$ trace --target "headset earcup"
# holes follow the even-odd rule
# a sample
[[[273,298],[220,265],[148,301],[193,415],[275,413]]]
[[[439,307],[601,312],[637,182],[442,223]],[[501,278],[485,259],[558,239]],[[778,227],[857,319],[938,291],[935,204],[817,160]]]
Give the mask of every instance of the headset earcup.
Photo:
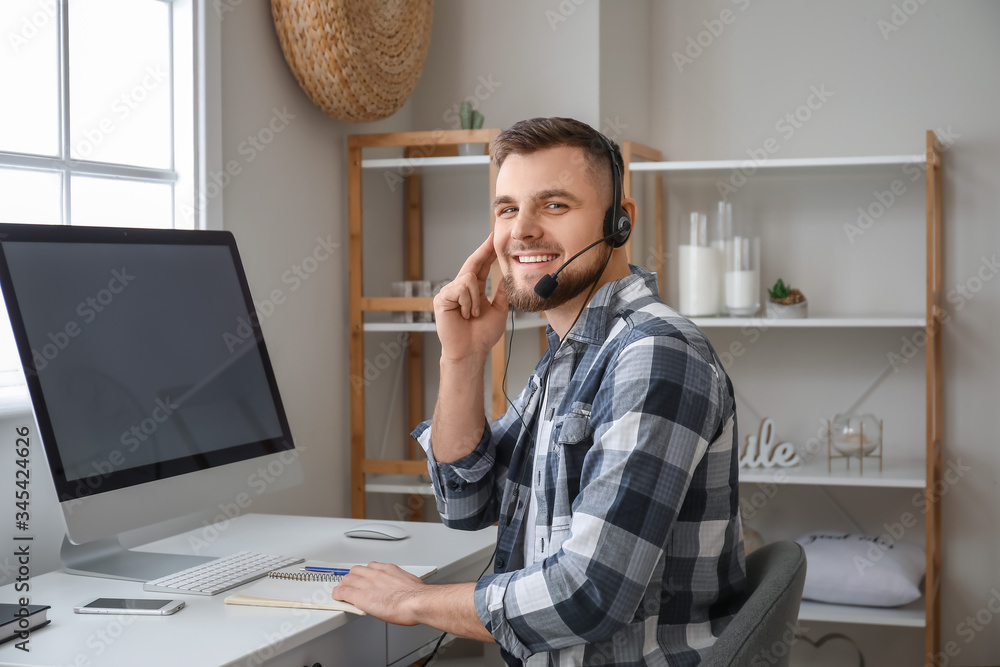
[[[605,215],[603,227],[603,236],[606,240],[607,243],[613,247],[617,247],[617,226],[616,222],[617,216],[617,207],[613,206],[608,208]]]
[[[616,233],[613,244],[616,249],[626,244],[631,232],[631,220],[623,208],[618,207],[618,221]]]
[[[630,236],[631,228],[631,220],[624,208],[619,205],[608,210],[605,217],[604,228],[604,237],[607,238],[607,243],[614,248],[618,248],[624,246]]]

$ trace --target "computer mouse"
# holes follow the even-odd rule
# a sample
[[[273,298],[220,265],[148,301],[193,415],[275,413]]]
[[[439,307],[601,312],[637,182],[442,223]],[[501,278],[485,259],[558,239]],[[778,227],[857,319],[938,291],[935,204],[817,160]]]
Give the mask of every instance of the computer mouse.
[[[345,531],[345,535],[352,538],[385,540],[400,540],[408,537],[408,533],[402,528],[395,525],[378,523],[360,525]]]

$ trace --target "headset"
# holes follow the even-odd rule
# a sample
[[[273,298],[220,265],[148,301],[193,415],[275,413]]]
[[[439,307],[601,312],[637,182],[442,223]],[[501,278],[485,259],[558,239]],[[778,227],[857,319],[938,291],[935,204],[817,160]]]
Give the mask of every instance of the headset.
[[[607,149],[610,157],[613,182],[613,197],[611,205],[605,214],[604,229],[604,238],[614,249],[624,246],[630,235],[632,223],[630,217],[621,204],[623,184],[623,176],[620,170],[615,150],[609,140],[602,134],[598,132],[598,136]]]

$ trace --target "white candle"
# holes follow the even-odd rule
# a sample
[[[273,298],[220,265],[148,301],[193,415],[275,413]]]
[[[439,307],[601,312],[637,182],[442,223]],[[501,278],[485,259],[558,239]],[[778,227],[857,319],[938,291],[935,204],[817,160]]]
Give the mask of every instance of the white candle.
[[[722,255],[715,247],[680,244],[678,262],[679,313],[690,317],[718,315],[720,308],[719,297],[721,289],[720,282]]]
[[[755,270],[743,270],[739,271],[725,271],[725,303],[728,313],[735,316],[754,316],[759,307],[758,297],[760,288],[759,281],[759,272]]]
[[[719,292],[717,298],[718,302],[717,313],[721,315],[725,309],[725,283],[724,279],[726,250],[725,249],[725,239],[716,239],[710,245],[716,250],[719,264],[718,268],[717,281]]]

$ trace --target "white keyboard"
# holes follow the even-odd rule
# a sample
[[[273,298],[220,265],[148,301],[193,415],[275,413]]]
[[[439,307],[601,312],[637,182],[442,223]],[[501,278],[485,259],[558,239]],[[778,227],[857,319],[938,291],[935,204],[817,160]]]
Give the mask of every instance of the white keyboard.
[[[241,552],[230,556],[219,558],[197,566],[146,582],[143,587],[145,591],[177,594],[200,595],[213,595],[245,584],[264,576],[269,572],[277,569],[304,562],[302,558],[275,556],[252,552]]]

